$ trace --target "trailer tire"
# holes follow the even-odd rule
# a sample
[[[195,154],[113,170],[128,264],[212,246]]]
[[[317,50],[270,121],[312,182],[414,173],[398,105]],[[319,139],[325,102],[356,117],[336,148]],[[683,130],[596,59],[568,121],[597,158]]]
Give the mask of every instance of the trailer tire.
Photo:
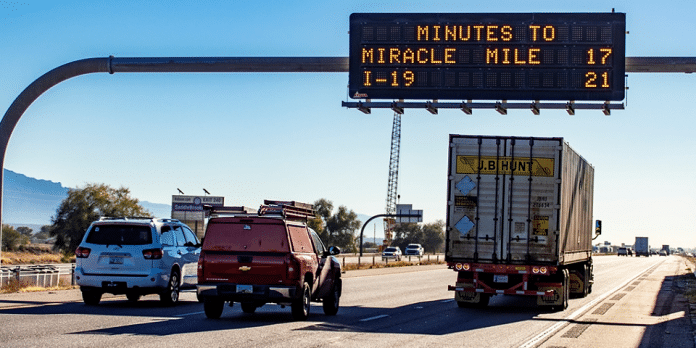
[[[563,269],[562,273],[563,277],[562,284],[563,284],[562,291],[562,303],[559,311],[563,311],[563,310],[567,309],[569,300],[569,272],[567,269]]]

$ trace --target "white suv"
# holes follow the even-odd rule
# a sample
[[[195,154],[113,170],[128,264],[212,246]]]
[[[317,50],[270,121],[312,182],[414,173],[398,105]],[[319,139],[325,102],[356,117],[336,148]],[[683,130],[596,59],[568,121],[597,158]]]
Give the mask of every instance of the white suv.
[[[200,251],[200,241],[189,227],[177,220],[152,218],[102,218],[91,224],[76,251],[76,260],[75,279],[81,290],[84,302],[88,305],[97,305],[104,293],[125,294],[130,301],[137,301],[141,295],[158,294],[164,304],[172,305],[178,302],[180,288],[195,288],[197,283],[197,264]]]

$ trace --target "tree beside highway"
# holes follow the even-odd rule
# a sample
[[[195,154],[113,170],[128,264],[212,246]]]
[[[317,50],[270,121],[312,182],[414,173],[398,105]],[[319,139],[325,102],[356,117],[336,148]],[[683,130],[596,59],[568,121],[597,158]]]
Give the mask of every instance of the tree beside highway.
[[[347,252],[354,252],[357,250],[356,245],[356,232],[361,228],[361,221],[357,219],[357,214],[353,211],[344,206],[339,206],[337,211],[333,213],[334,207],[332,202],[323,198],[314,202],[314,206],[317,216],[316,218],[309,221],[308,226],[315,230],[326,245],[327,246],[337,246]]]
[[[105,184],[89,184],[82,188],[70,189],[67,196],[61,203],[55,215],[52,219],[52,224],[50,228],[50,236],[55,237],[54,248],[65,253],[72,253],[78,246],[91,223],[103,216],[110,217],[151,217],[151,213],[139,205],[139,200],[131,197],[129,189],[122,187],[118,189],[112,188]]]
[[[444,222],[440,220],[436,221],[436,222],[427,224],[405,223],[397,224],[394,231],[394,239],[392,245],[397,246],[404,250],[407,245],[412,243],[421,244],[426,252],[432,253],[437,252],[442,252],[444,249]]]

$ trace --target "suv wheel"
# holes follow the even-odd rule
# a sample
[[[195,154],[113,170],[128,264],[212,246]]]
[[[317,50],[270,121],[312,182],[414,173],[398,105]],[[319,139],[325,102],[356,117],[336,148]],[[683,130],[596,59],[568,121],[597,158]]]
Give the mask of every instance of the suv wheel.
[[[166,305],[173,305],[177,303],[179,298],[179,287],[180,289],[179,275],[178,271],[172,271],[168,285],[166,290],[160,294],[160,301]]]
[[[323,310],[326,315],[336,315],[338,311],[342,285],[340,278],[337,278],[332,290],[330,294],[323,298]]]
[[[303,283],[302,295],[301,297],[293,301],[291,307],[292,315],[295,320],[306,320],[308,317],[310,309],[310,288],[308,282]]]
[[[85,304],[90,306],[94,306],[98,305],[101,299],[102,295],[100,291],[88,289],[81,289],[82,297]]]
[[[204,307],[204,311],[207,318],[214,319],[219,319],[223,311],[224,307],[224,301],[218,299],[212,298],[205,298],[203,301]]]

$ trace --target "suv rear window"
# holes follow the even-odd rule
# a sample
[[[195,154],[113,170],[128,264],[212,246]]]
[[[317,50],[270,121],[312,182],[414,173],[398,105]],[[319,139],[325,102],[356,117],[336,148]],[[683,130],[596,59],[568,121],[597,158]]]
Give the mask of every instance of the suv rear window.
[[[270,252],[289,252],[290,248],[288,244],[288,239],[284,224],[280,223],[268,223],[218,222],[210,221],[208,225],[203,246],[204,250],[217,251]]]
[[[149,226],[141,225],[95,225],[91,230],[86,240],[86,243],[108,245],[144,245],[152,243],[152,234]]]

